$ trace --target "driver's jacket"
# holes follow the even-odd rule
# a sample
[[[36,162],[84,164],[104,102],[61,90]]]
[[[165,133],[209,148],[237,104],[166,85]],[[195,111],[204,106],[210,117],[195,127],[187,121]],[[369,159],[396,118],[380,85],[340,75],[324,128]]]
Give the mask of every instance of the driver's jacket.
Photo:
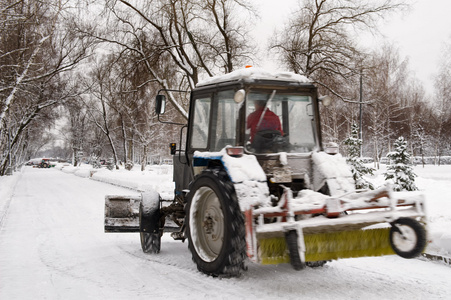
[[[250,129],[250,141],[252,142],[256,132],[264,130],[275,130],[280,131],[283,136],[283,131],[281,125],[279,117],[275,113],[268,109],[264,112],[263,118],[257,129],[257,126],[260,120],[261,115],[264,110],[264,107],[253,112],[248,116],[247,121],[247,129]]]

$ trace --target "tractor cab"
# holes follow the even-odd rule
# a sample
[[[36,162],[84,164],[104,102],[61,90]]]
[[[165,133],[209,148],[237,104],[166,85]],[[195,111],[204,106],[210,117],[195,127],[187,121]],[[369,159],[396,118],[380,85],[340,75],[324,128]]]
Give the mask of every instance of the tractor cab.
[[[246,152],[254,154],[272,154],[281,152],[294,153],[310,153],[315,147],[319,147],[319,133],[317,124],[316,89],[310,85],[302,85],[288,88],[282,85],[276,86],[277,82],[263,82],[255,83],[250,80],[247,82],[243,81],[239,84],[233,83],[222,87],[212,86],[207,86],[203,89],[193,92],[191,113],[193,117],[189,128],[188,150],[193,151],[219,151],[227,146],[243,146]]]
[[[311,175],[311,153],[315,150],[322,150],[319,114],[319,104],[316,87],[304,76],[291,73],[274,74],[257,69],[249,68],[209,79],[198,84],[191,94],[189,117],[185,151],[178,151],[174,158],[174,177],[180,174],[181,178],[174,178],[177,194],[188,188],[189,182],[210,164],[221,163],[214,159],[195,161],[194,153],[214,153],[230,148],[242,153],[256,156],[270,183],[278,184],[283,183],[298,191],[303,188],[309,188]],[[157,99],[157,107],[161,112],[162,103]],[[180,173],[181,168],[186,170]]]

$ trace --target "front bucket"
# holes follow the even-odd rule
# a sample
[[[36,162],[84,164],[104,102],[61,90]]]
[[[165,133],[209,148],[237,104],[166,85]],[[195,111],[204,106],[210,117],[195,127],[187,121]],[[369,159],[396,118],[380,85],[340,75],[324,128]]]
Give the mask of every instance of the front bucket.
[[[105,222],[104,224],[105,232],[139,232],[139,208],[141,201],[141,196],[128,196],[106,195],[105,198]]]

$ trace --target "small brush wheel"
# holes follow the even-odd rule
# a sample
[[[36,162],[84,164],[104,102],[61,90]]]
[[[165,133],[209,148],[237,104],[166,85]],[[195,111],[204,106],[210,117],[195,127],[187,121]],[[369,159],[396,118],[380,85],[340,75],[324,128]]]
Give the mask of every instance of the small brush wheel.
[[[290,258],[290,262],[292,266],[295,270],[300,270],[305,268],[305,264],[302,260],[300,256],[298,242],[298,235],[296,230],[290,230],[285,235],[287,247],[289,251]]]
[[[422,253],[426,245],[426,233],[424,227],[417,221],[413,219],[409,218],[400,218],[393,223],[390,232],[390,242],[391,246],[395,253],[404,258],[412,258],[416,257]]]

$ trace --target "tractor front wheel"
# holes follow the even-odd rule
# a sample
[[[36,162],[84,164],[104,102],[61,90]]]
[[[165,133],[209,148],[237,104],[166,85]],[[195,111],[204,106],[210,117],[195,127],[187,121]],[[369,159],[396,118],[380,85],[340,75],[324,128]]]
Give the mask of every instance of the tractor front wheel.
[[[206,170],[196,178],[190,189],[190,193],[188,194],[186,218],[186,230],[189,243],[189,248],[192,254],[193,261],[196,263],[198,270],[212,276],[238,276],[243,268],[243,262],[245,258],[245,235],[244,218],[239,206],[234,188],[225,171],[221,170]]]

